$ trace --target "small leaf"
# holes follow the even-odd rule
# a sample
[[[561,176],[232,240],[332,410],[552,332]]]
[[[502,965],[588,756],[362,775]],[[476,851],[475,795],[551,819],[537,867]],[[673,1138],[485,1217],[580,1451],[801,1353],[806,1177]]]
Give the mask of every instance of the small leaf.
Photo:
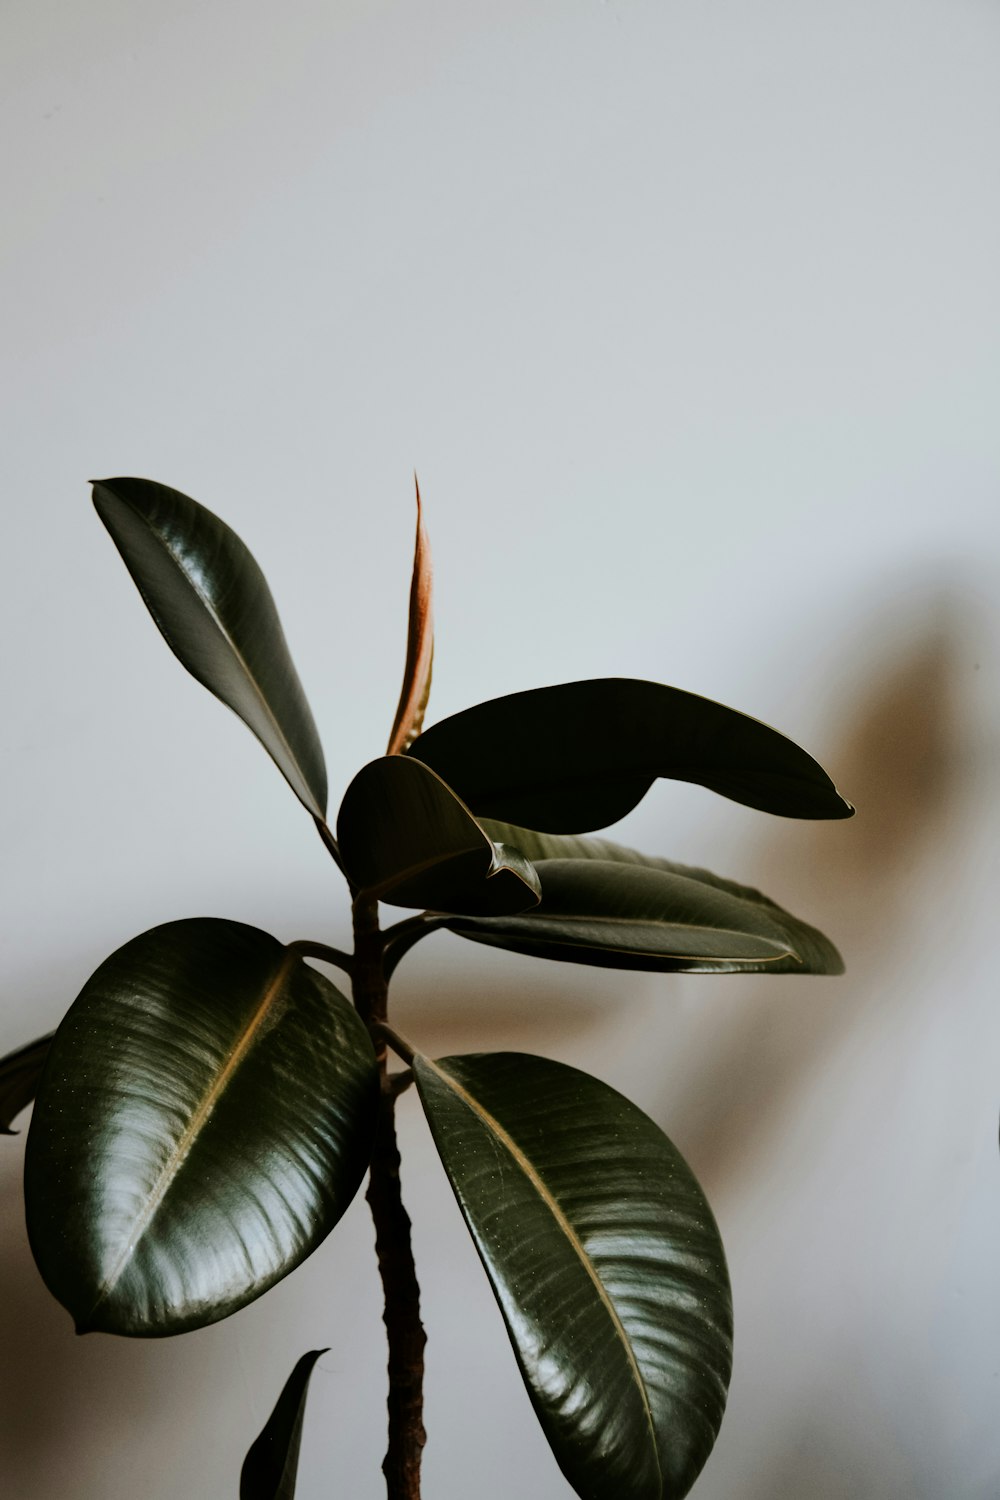
[[[387,750],[388,755],[403,753],[420,733],[430,693],[434,644],[432,612],[432,562],[429,541],[423,522],[420,492],[416,480],[417,528],[410,594],[407,651],[401,694]]]
[[[368,1164],[377,1100],[377,1068],[367,1031],[354,1009],[329,980],[267,934],[236,922],[198,918],[166,924],[137,937],[113,954],[91,977],[54,1036],[29,1131],[24,1172],[28,1231],[35,1259],[50,1291],[73,1315],[79,1331],[99,1330],[137,1336],[172,1334],[214,1322],[259,1296],[314,1250],[348,1207]]]
[[[635,807],[658,776],[694,782],[753,808],[799,818],[844,818],[854,812],[816,761],[786,737],[760,722],[710,700],[662,684],[629,679],[609,678],[568,683],[514,694],[485,702],[437,723],[417,737],[409,752],[439,773],[477,816],[502,820],[549,832],[581,833],[611,825]]]
[[[324,759],[316,727],[288,649],[270,590],[258,565],[240,538],[212,512],[174,489],[143,479],[117,478],[94,484],[94,503],[167,644],[191,674],[237,714],[261,741],[305,807],[320,821],[325,817],[327,789]]]
[[[353,885],[368,896],[407,907],[480,914],[519,911],[537,903],[540,886],[531,865],[516,849],[495,843],[440,777],[417,761],[408,757],[386,756],[367,764],[355,777],[344,796],[337,822],[337,836],[346,872]]]
[[[53,1036],[49,1034],[0,1059],[0,1133],[11,1135],[19,1134],[10,1127],[14,1119],[35,1097],[39,1081]]]
[[[542,884],[542,902],[534,911],[519,918],[480,920],[457,918],[446,925],[464,937],[540,957],[617,968],[696,972],[755,972],[836,975],[843,972],[843,960],[829,939],[758,891],[700,869],[643,854],[607,840],[545,834],[485,819],[482,824],[492,838],[510,840],[532,860]],[[752,950],[744,946],[748,937],[761,946]]]
[[[297,1471],[304,1415],[309,1383],[316,1362],[328,1350],[321,1349],[307,1352],[298,1360],[281,1393],[272,1413],[260,1434],[248,1450],[241,1473],[240,1500],[294,1500]]]
[[[417,1084],[439,1153],[500,1306],[527,1390],[556,1460],[574,1491],[590,1500],[682,1500],[711,1451],[723,1415],[731,1363],[731,1301],[722,1243],[704,1196],[684,1160],[655,1123],[615,1090],[575,1069],[540,1058],[510,1053],[413,1060]]]

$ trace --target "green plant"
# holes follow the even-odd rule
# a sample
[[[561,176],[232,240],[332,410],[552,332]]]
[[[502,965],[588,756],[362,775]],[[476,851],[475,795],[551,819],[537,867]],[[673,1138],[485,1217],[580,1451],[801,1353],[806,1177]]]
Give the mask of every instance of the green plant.
[[[701,1189],[672,1143],[637,1107],[594,1077],[537,1056],[488,1053],[431,1060],[388,1025],[388,981],[408,949],[434,929],[545,959],[668,972],[841,972],[839,955],[827,939],[750,888],[586,835],[623,817],[661,775],[696,782],[749,806],[788,816],[837,819],[853,812],[814,759],[771,728],[706,699],[653,683],[609,678],[542,688],[484,703],[423,730],[432,659],[430,556],[419,510],[403,688],[386,756],[363,767],[347,789],[331,832],[322,749],[263,575],[239,538],[212,513],[180,493],[149,481],[120,478],[95,485],[94,503],[163,635],[183,665],[253,729],[306,809],[350,888],[356,945],[350,955],[311,940],[288,945],[236,921],[178,920],[134,937],[96,970],[56,1031],[0,1063],[2,1127],[37,1094],[26,1151],[25,1192],[30,1243],[43,1278],[80,1329],[147,1337],[184,1332],[232,1314],[294,1268],[332,1229],[368,1173],[389,1344],[389,1446],[383,1466],[390,1500],[415,1500],[420,1486],[423,1333],[394,1129],[395,1098],[415,1082],[439,1153],[505,1318],[517,1362],[554,1456],[574,1491],[588,1500],[677,1500],[694,1484],[722,1421],[730,1369],[731,1303],[722,1243]],[[242,1469],[242,1500],[291,1498],[313,1350],[299,1361]],[[308,959],[325,961],[350,976],[353,1004]],[[418,911],[382,929],[379,903]]]

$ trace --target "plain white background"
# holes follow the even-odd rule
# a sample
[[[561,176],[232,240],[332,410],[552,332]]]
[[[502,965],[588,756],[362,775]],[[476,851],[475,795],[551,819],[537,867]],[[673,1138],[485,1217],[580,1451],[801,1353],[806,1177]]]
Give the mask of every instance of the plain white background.
[[[839,941],[846,979],[669,978],[536,964],[437,935],[398,972],[398,1024],[432,1052],[499,1047],[541,1051],[597,1072],[649,1110],[688,1156],[710,1195],[729,1251],[738,1329],[730,1408],[697,1500],[988,1500],[1000,1489],[1000,1157],[996,938],[1000,426],[1000,10],[982,0],[582,0],[540,3],[152,0],[6,0],[2,25],[4,475],[2,629],[3,1052],[51,1028],[105,953],[144,928],[181,915],[227,915],[289,938],[347,939],[346,901],[307,818],[249,733],[184,674],[162,644],[88,502],[87,479],[136,472],[192,492],[239,530],[267,572],[327,748],[333,804],[359,764],[383,751],[399,688],[412,527],[412,468],[419,471],[437,563],[438,648],[431,717],[518,688],[604,673],[651,677],[715,697],[776,724],[818,754],[860,810],[852,824],[798,825],[747,811],[693,787],[659,785],[612,836],[758,884]],[[301,1351],[330,1344],[313,1380],[298,1493],[378,1500],[385,1357],[368,1220],[360,1199],[313,1259],[259,1303],[214,1329],[158,1343],[79,1338],[39,1283],[25,1244],[20,1194],[23,1136],[0,1143],[0,1475],[9,1500],[234,1497],[241,1458]],[[434,1500],[568,1497],[523,1395],[501,1322],[411,1096],[402,1105],[405,1169],[429,1327],[425,1492]]]

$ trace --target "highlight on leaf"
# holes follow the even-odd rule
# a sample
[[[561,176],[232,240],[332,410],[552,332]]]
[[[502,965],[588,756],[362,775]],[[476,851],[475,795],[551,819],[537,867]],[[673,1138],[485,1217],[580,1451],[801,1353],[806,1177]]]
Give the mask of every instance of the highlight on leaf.
[[[414,474],[417,512],[416,534],[409,603],[407,650],[401,693],[386,753],[392,755],[404,753],[420,733],[430,695],[434,649],[432,606],[433,569],[429,540],[424,523],[419,484]]]
[[[572,1067],[516,1052],[430,1059],[417,1054],[412,1062],[417,1085],[439,1154],[498,1301],[528,1394],[556,1460],[575,1492],[588,1500],[681,1500],[696,1479],[714,1443],[723,1415],[731,1366],[732,1313],[729,1281],[719,1232],[701,1189],[677,1149],[649,1117],[609,1086]]]
[[[366,1027],[345,997],[295,951],[258,929],[222,919],[189,919],[154,928],[125,944],[93,973],[54,1036],[41,1083],[26,1147],[25,1188],[28,1234],[37,1264],[51,1292],[71,1312],[78,1329],[142,1336],[173,1334],[218,1321],[262,1294],[315,1250],[347,1209],[368,1166],[378,1092],[374,1051]]]

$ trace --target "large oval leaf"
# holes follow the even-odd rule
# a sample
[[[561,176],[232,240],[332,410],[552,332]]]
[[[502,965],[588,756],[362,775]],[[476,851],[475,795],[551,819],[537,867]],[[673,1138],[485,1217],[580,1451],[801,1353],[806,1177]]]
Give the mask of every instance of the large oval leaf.
[[[531,864],[515,849],[493,843],[463,803],[437,775],[414,759],[392,754],[365,765],[347,789],[337,819],[337,837],[345,870],[353,885],[368,896],[398,905],[448,912],[487,914],[522,910],[537,903],[540,888]]]
[[[697,695],[656,683],[629,679],[607,678],[556,685],[491,700],[447,718],[419,735],[410,752],[439,773],[475,814],[552,832],[579,833],[602,828],[620,819],[638,803],[658,776],[695,782],[746,805],[786,816],[805,818],[843,818],[854,812],[816,761],[797,745],[761,722]]]
[[[415,1077],[437,1147],[497,1297],[529,1395],[557,1461],[578,1495],[595,1500],[678,1500],[687,1493],[708,1456],[721,1422],[731,1365],[731,1300],[722,1244],[708,1205],[682,1156],[653,1122],[619,1093],[582,1072],[539,1058],[515,1053],[414,1060]]]
[[[118,477],[94,484],[93,501],[167,644],[191,674],[234,711],[258,737],[307,809],[319,819],[325,818],[327,787],[324,759],[315,723],[293,664],[269,587],[256,561],[237,534],[208,509],[178,491],[152,481]]]
[[[542,904],[523,919],[496,921],[457,920],[446,924],[465,937],[537,956],[606,967],[695,972],[757,972],[835,975],[844,972],[842,958],[830,939],[756,890],[700,869],[643,854],[607,840],[546,834],[484,819],[482,824],[492,838],[511,841],[533,861],[542,884]],[[752,952],[746,945],[747,937],[763,944]]]
[[[133,1335],[173,1334],[221,1319],[265,1291],[315,1249],[348,1206],[367,1167],[377,1102],[377,1075],[370,1037],[356,1013],[332,983],[269,935],[236,922],[202,919],[168,923],[130,941],[97,969],[55,1033],[27,1139],[25,1178],[28,1231],[36,1261],[49,1288],[74,1317],[79,1331],[98,1330]]]
[[[321,1349],[308,1352],[298,1360],[281,1393],[269,1419],[247,1453],[241,1473],[240,1500],[294,1500],[303,1422],[309,1382],[316,1362],[328,1350]]]
[[[17,1134],[11,1127],[14,1119],[35,1097],[39,1081],[52,1038],[49,1034],[0,1059],[0,1134]]]

